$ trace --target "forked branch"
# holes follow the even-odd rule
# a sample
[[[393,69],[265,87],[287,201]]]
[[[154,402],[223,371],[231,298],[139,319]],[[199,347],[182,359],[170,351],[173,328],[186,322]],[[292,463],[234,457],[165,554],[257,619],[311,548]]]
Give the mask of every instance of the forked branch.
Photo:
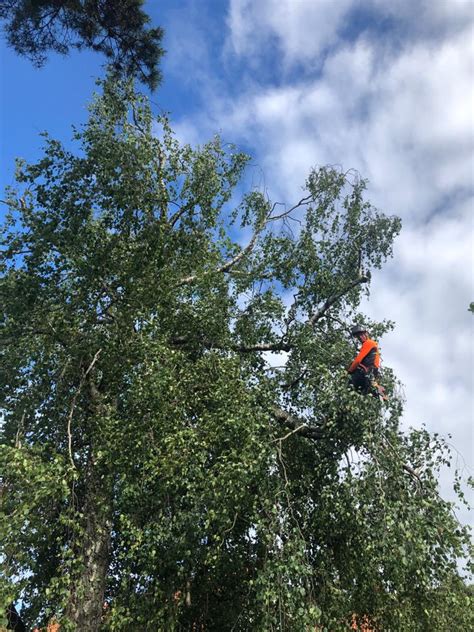
[[[318,320],[322,318],[329,309],[333,305],[340,299],[344,296],[352,289],[358,285],[369,282],[369,277],[365,275],[361,275],[344,288],[339,292],[329,297],[319,309],[308,319],[307,323],[312,326],[314,326]]]
[[[235,256],[216,269],[205,272],[204,275],[208,275],[215,272],[220,273],[227,273],[243,259],[247,255],[252,251],[259,236],[265,227],[269,219],[268,214],[260,223],[255,230],[248,244]],[[184,285],[192,283],[198,279],[200,275],[194,274],[180,280],[179,285]]]

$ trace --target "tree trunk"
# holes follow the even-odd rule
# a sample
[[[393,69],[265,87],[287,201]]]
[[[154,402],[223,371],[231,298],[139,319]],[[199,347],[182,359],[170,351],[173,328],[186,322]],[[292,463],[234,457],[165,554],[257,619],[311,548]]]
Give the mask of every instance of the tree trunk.
[[[7,629],[9,630],[13,630],[16,632],[26,632],[26,627],[16,609],[14,604],[12,602],[6,611],[8,624]]]
[[[101,622],[109,562],[111,534],[111,502],[110,487],[105,476],[101,478],[97,469],[92,465],[89,470],[87,479],[83,509],[84,519],[83,525],[84,530],[77,549],[77,555],[84,562],[80,572],[76,577],[71,587],[69,602],[66,614],[69,621],[74,624],[76,632],[97,632]]]

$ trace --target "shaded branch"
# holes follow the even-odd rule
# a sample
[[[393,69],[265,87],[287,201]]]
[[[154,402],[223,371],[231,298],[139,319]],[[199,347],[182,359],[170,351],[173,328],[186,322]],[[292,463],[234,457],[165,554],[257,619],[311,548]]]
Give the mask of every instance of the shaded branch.
[[[327,434],[320,428],[308,425],[305,421],[299,419],[290,413],[275,405],[272,410],[274,419],[280,424],[290,429],[289,433],[282,437],[274,440],[281,442],[294,434],[298,434],[308,439],[317,440],[327,437]],[[402,470],[408,474],[421,488],[423,484],[419,475],[412,467],[405,463],[401,463]],[[384,446],[388,445],[393,449],[389,442],[384,442],[381,444]]]
[[[204,272],[204,276],[214,272],[221,273],[227,273],[236,265],[248,254],[252,251],[260,234],[265,227],[269,219],[268,215],[260,222],[246,247],[242,249],[239,253],[219,267],[217,269]],[[195,274],[184,278],[179,282],[179,286],[191,283],[198,279],[199,275]]]
[[[272,213],[276,205],[275,203],[271,210],[261,221],[256,228],[247,246],[231,259],[215,270],[217,272],[228,272],[235,266],[248,254],[252,251],[260,234],[264,229],[268,222],[273,221],[287,217],[290,213],[300,207],[309,203],[313,198],[312,194],[304,198],[303,198],[296,204],[286,211],[278,215],[272,216]],[[191,275],[180,280],[180,285],[191,283],[195,281],[198,277],[198,275]]]
[[[415,469],[405,463],[402,463],[402,469],[406,472],[422,487],[422,481],[419,475]],[[386,437],[382,444],[384,448],[388,447],[392,451],[396,458],[399,458],[397,451],[390,441]]]
[[[73,397],[67,423],[68,445],[68,449],[69,457],[72,467],[75,468],[75,465],[72,452],[72,420],[77,401],[80,394],[84,385],[86,379],[88,375],[94,366],[99,356],[103,349],[99,349],[96,353],[92,361],[82,376],[77,390]]]
[[[228,348],[234,351],[244,353],[260,351],[279,352],[283,351],[288,352],[292,350],[292,345],[287,342],[280,341],[282,342],[270,343],[260,343],[253,345],[233,345]]]
[[[302,206],[309,204],[313,199],[314,196],[310,195],[304,198],[303,198],[297,203],[289,209],[278,215],[272,216],[269,217],[268,221],[274,221],[280,219],[286,218],[292,212]],[[274,204],[272,212],[276,205]]]
[[[175,225],[183,214],[184,215],[189,209],[190,211],[191,206],[190,204],[186,204],[180,207],[179,207],[177,211],[169,218],[168,222],[171,227],[174,227]]]
[[[275,405],[272,410],[273,416],[277,422],[302,436],[315,440],[322,439],[326,434],[319,428],[310,426],[305,422],[301,420],[279,407]]]
[[[307,323],[313,327],[319,319],[327,312],[329,308],[333,305],[353,288],[360,284],[366,283],[370,280],[368,275],[364,275],[358,277],[342,290],[328,298],[322,306],[308,319]]]
[[[258,343],[254,345],[244,345],[234,344],[226,345],[207,339],[199,339],[200,344],[206,349],[213,349],[238,352],[243,353],[262,351],[263,352],[268,351],[272,352],[289,351],[293,348],[289,343],[283,341],[272,343]],[[191,342],[190,338],[183,336],[174,336],[169,341],[170,344],[174,346],[181,347],[185,346]]]
[[[273,439],[273,442],[282,442],[288,438],[292,435],[298,432],[303,429],[307,428],[307,424],[303,423],[301,425],[292,430],[282,437],[279,437],[275,439]]]
[[[422,481],[420,477],[416,471],[405,463],[402,464],[402,469],[405,471],[413,478],[418,482],[421,487],[422,485]]]

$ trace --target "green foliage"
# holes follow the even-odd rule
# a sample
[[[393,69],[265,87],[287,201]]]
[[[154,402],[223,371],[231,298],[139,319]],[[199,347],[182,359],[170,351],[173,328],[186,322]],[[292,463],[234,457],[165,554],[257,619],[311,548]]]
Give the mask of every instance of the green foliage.
[[[149,17],[142,10],[143,0],[84,0],[3,0],[0,7],[0,18],[5,21],[4,28],[8,44],[19,54],[31,60],[38,67],[43,65],[50,51],[66,55],[71,48],[89,48],[104,54],[111,68],[120,75],[134,76],[148,85],[151,89],[155,89],[161,80],[161,74],[158,65],[164,52],[161,43],[164,31],[160,28],[147,28]]]
[[[43,624],[56,614],[65,630],[277,630],[347,630],[353,613],[367,616],[378,630],[471,629],[470,594],[457,572],[457,560],[465,555],[469,537],[437,490],[437,471],[450,460],[446,444],[422,430],[401,434],[398,423],[402,410],[394,375],[386,368],[383,380],[391,398],[386,405],[348,389],[345,369],[354,352],[348,330],[353,321],[363,322],[379,337],[391,323],[371,323],[356,310],[370,283],[370,271],[381,266],[401,225],[398,219],[384,216],[364,199],[365,182],[330,168],[312,170],[306,184],[306,199],[284,212],[256,190],[242,194],[242,177],[249,158],[215,138],[199,149],[178,145],[165,117],[154,121],[146,101],[127,84],[108,82],[92,105],[88,125],[74,134],[81,150],[74,154],[46,136],[44,156],[36,165],[18,164],[18,189],[8,190],[9,214],[2,233],[1,406],[4,415],[0,456],[3,478],[2,553],[6,571],[1,590],[5,604],[22,597],[26,620]],[[285,352],[284,366],[269,370],[264,351]],[[292,416],[293,425],[275,414],[275,406]],[[287,228],[290,215],[299,221],[297,230]]]

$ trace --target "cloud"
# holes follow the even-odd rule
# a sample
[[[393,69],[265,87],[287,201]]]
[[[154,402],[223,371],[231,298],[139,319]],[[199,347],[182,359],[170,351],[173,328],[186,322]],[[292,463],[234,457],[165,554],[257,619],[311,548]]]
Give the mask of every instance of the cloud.
[[[214,98],[213,118],[218,121],[225,134],[231,133],[245,143],[255,143],[264,167],[276,173],[278,180],[288,183],[288,191],[302,183],[303,176],[313,164],[343,162],[344,166],[359,169],[372,183],[377,202],[389,202],[390,207],[406,218],[424,220],[443,197],[472,189],[473,114],[474,110],[472,81],[473,69],[471,33],[464,31],[433,49],[420,44],[382,63],[375,42],[364,39],[343,46],[327,57],[319,77],[291,82],[280,87],[253,85],[238,99]]]
[[[465,228],[472,225],[472,208],[464,203],[450,219],[438,215],[422,227],[413,227],[405,230],[395,247],[395,257],[386,271],[375,276],[370,300],[365,309],[376,318],[387,318],[387,309],[396,323],[395,331],[387,334],[382,342],[384,357],[405,384],[407,397],[407,424],[417,426],[428,419],[433,430],[446,434],[455,426],[460,446],[469,447],[472,435],[473,337],[474,317],[467,311],[472,290],[472,273],[474,262],[472,247],[472,233]]]
[[[419,428],[425,424],[429,431],[445,437],[452,436],[449,442],[453,449],[455,465],[459,467],[464,476],[473,474],[474,418],[473,394],[474,390],[474,318],[467,308],[474,295],[473,279],[474,261],[472,242],[473,228],[472,201],[454,205],[449,214],[437,214],[424,224],[405,228],[396,244],[394,260],[384,270],[374,276],[370,300],[363,308],[374,319],[390,318],[396,322],[395,330],[385,335],[381,343],[383,361],[395,370],[396,375],[403,382],[406,401],[402,427]],[[441,492],[445,498],[455,500],[452,487],[453,476],[451,470],[443,469],[440,480]],[[465,524],[473,521],[465,508],[460,509],[459,518]],[[468,491],[467,495],[473,505],[474,495]]]
[[[437,40],[451,33],[466,29],[474,20],[474,8],[471,0],[418,0],[415,6],[411,0],[394,0],[388,4],[385,0],[367,0],[366,6],[370,7],[377,14],[381,17],[390,17],[408,40],[412,38]]]
[[[415,8],[411,0],[394,0],[388,4],[385,0],[365,0],[361,2],[354,0],[281,0],[230,0],[227,22],[229,33],[228,48],[236,54],[245,57],[255,66],[266,61],[268,48],[277,53],[274,62],[285,68],[310,62],[314,64],[327,52],[337,47],[343,39],[354,38],[361,32],[387,44],[408,45],[415,40],[430,40],[437,41],[450,33],[466,29],[474,20],[474,10],[471,0],[418,0]]]
[[[474,5],[469,1],[420,0],[415,7],[407,0],[388,3],[383,0],[329,2],[260,0],[256,2],[231,0],[227,21],[229,32],[223,55],[235,71],[233,86],[209,92],[206,107],[192,122],[201,132],[221,130],[226,138],[251,148],[264,174],[271,197],[288,203],[296,200],[311,165],[342,163],[344,169],[355,168],[369,180],[369,197],[379,208],[403,217],[404,228],[395,246],[394,260],[374,276],[370,301],[365,307],[373,317],[396,320],[396,330],[382,339],[384,362],[393,367],[404,383],[407,397],[404,425],[418,427],[424,421],[432,432],[453,433],[453,443],[473,468],[473,436],[472,379],[474,318],[466,309],[474,298],[472,238],[474,151],[473,35]]]
[[[228,24],[230,32],[229,44],[233,52],[246,57],[254,66],[261,62],[265,52],[273,45],[275,49],[275,55],[279,57],[283,66],[288,69],[294,64],[316,59],[328,47],[334,45],[338,29],[351,4],[351,0],[320,0],[316,2],[312,0],[260,0],[256,3],[252,0],[231,0],[228,18]]]

